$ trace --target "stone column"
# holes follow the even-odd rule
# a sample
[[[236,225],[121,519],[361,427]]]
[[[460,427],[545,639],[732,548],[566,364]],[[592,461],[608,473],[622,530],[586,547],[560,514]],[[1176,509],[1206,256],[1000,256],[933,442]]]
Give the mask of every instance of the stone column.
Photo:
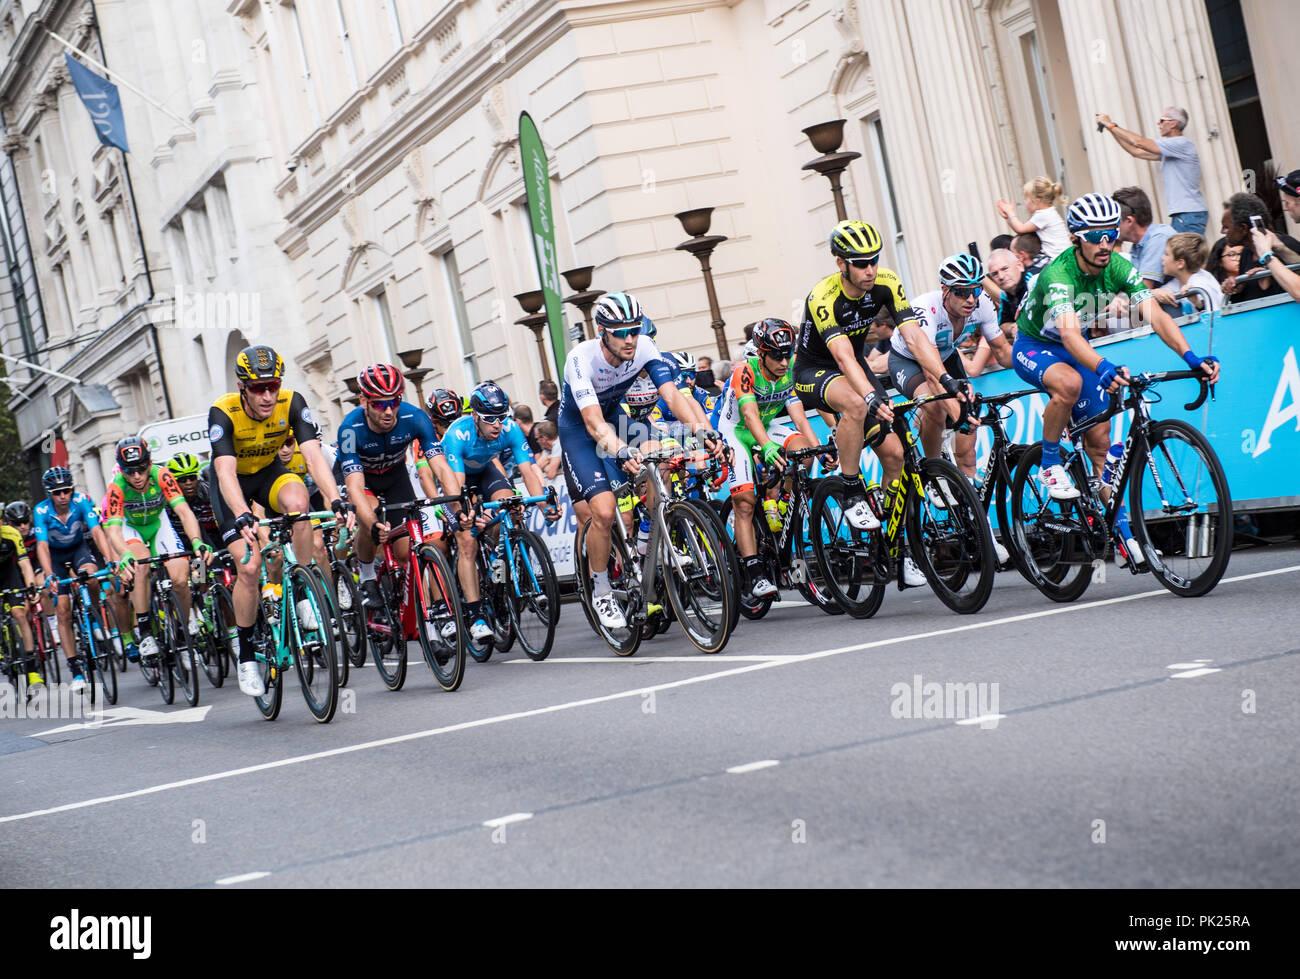
[[[1182,106],[1190,116],[1186,135],[1196,144],[1202,168],[1201,188],[1210,212],[1211,228],[1216,230],[1221,201],[1242,188],[1242,174],[1204,0],[1144,0],[1140,3],[1120,3],[1124,36],[1130,45],[1129,63],[1134,91],[1141,115],[1131,124],[1117,119],[1124,127],[1154,138],[1158,135],[1157,122],[1166,106]],[[1152,196],[1158,219],[1167,222],[1169,213],[1158,163],[1150,163],[1157,191]]]
[[[1141,131],[1142,110],[1132,90],[1131,71],[1124,41],[1125,29],[1120,17],[1118,0],[1060,0],[1059,7],[1090,173],[1070,175],[1070,196],[1075,197],[1091,192],[1109,193],[1122,186],[1137,185],[1153,193],[1156,183],[1148,165],[1125,152],[1108,132],[1098,133],[1093,122],[1094,113],[1104,112],[1126,129]]]
[[[1241,5],[1271,151],[1281,173],[1285,174],[1300,167],[1300,108],[1296,106],[1294,79],[1290,71],[1292,59],[1300,55],[1300,19],[1291,0],[1254,0]],[[1293,234],[1300,233],[1300,225],[1289,221]]]
[[[920,66],[918,78],[934,155],[932,177],[938,181],[927,188],[940,211],[940,255],[923,265],[926,277],[910,286],[916,293],[931,287],[939,261],[944,255],[963,250],[972,238],[984,242],[1003,228],[994,208],[994,191],[1013,195],[1019,188],[1006,186],[1007,161],[996,138],[997,122],[980,52],[980,39],[970,5],[918,3],[905,6],[914,55]],[[922,271],[914,267],[914,277]]]

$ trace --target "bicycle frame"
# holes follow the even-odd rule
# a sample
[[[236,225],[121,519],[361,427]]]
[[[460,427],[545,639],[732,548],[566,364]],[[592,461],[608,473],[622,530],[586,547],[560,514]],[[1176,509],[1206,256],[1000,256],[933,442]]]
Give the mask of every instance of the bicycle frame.
[[[416,584],[420,572],[418,565],[418,549],[424,543],[423,526],[420,510],[428,506],[435,506],[451,503],[464,503],[464,494],[423,499],[401,504],[400,508],[405,511],[404,522],[405,533],[409,538],[408,555],[404,562],[396,559],[393,552],[394,535],[390,535],[383,545],[384,569],[395,571],[404,569],[405,575],[400,612],[400,623],[406,641],[417,639],[418,622],[429,613],[426,604],[428,598],[421,589],[417,595]],[[387,506],[380,496],[377,501],[377,522],[387,523]]]
[[[794,557],[794,535],[796,531],[802,532],[806,523],[810,522],[809,504],[812,496],[807,487],[812,479],[810,473],[801,463],[803,459],[823,455],[835,450],[832,444],[822,444],[792,451],[786,455],[790,463],[791,497],[788,516],[780,534],[776,540],[776,553],[779,564],[778,571],[785,567],[789,567],[789,582],[794,585],[808,584],[811,578],[806,557]],[[785,474],[778,472],[773,480],[762,479],[757,481],[764,492],[783,478]],[[762,496],[756,491],[756,502],[761,506]]]
[[[527,497],[518,496],[495,501],[487,501],[480,504],[484,511],[499,510],[499,514],[482,529],[475,528],[472,532],[472,536],[477,538],[499,524],[501,528],[494,554],[504,551],[506,567],[505,572],[507,580],[513,580],[517,586],[519,579],[518,570],[515,566],[514,548],[509,546],[515,527],[513,511],[524,506],[539,503],[555,503],[555,489],[550,489],[546,493]],[[530,565],[527,569],[532,587],[537,587],[535,570]],[[616,520],[620,525],[622,520]]]

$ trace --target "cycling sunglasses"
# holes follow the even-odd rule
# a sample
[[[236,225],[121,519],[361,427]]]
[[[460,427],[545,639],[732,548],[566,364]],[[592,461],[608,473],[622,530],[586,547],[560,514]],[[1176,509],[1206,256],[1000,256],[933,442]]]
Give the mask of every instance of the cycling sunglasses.
[[[53,496],[69,495],[74,492],[72,488],[65,488],[61,489],[50,490],[50,495]]]
[[[791,358],[793,351],[792,345],[783,345],[774,349],[770,348],[763,349],[761,352],[766,356],[778,360],[787,360]]]
[[[140,466],[135,466],[123,467],[122,472],[128,475],[142,475],[148,473],[151,467],[147,465],[142,465]]]
[[[402,398],[393,398],[384,400],[370,399],[369,402],[370,406],[379,411],[382,411],[390,409],[395,410],[400,406]]]
[[[505,416],[490,416],[482,414],[478,412],[474,412],[475,419],[487,425],[500,424],[504,424]]]
[[[271,381],[253,382],[245,385],[246,389],[253,394],[259,395],[271,392],[278,392],[282,383],[278,380]]]
[[[1119,232],[1117,228],[1110,228],[1106,229],[1093,229],[1081,231],[1077,233],[1080,238],[1090,243],[1096,244],[1104,242],[1114,243],[1118,240]]]
[[[862,258],[846,259],[849,265],[856,269],[861,270],[877,266],[879,262],[879,255],[869,258]]]
[[[619,339],[626,339],[640,334],[641,328],[640,324],[636,324],[623,327],[605,327],[605,332]]]
[[[971,286],[969,287],[950,287],[950,291],[959,298],[964,299],[975,297],[979,297],[983,292],[983,286]]]

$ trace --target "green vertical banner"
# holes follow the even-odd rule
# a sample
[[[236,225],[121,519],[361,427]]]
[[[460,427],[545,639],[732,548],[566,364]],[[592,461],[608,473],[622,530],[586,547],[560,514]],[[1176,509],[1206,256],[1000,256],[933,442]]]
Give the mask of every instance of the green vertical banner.
[[[536,125],[527,112],[521,112],[519,123],[520,150],[535,257],[542,287],[553,351],[556,362],[556,376],[562,379],[566,355],[566,332],[564,328],[560,277],[555,244],[555,227],[549,185],[548,163]]]

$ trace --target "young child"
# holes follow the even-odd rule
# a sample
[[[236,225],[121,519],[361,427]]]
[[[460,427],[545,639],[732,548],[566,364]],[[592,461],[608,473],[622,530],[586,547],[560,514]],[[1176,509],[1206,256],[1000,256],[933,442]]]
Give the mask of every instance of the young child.
[[[1025,206],[1029,214],[1029,221],[1020,221],[1015,215],[1015,207],[1007,199],[998,199],[996,206],[999,214],[1017,234],[1036,232],[1039,236],[1043,251],[1051,261],[1069,246],[1069,235],[1063,219],[1055,206],[1064,202],[1062,185],[1040,176],[1026,183],[1023,188]]]
[[[1200,287],[1210,295],[1210,307],[1217,310],[1222,304],[1222,291],[1218,282],[1204,267],[1209,255],[1209,245],[1201,235],[1189,231],[1172,235],[1167,241],[1163,259],[1163,271],[1168,278],[1161,287],[1153,291],[1153,295],[1162,306],[1173,307],[1176,311],[1175,315],[1186,315],[1194,312],[1203,305],[1203,297],[1199,295],[1177,302],[1174,297],[1190,287]]]

